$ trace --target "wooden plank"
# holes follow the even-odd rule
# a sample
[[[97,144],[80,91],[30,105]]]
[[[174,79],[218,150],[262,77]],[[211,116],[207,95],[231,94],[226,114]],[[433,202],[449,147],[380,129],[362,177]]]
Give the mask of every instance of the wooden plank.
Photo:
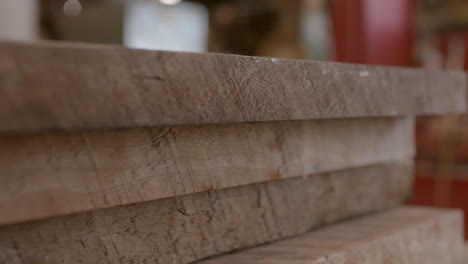
[[[16,264],[21,263],[49,264],[56,263],[170,263],[178,264],[187,263],[234,250],[254,246],[298,234],[327,223],[400,204],[410,193],[412,180],[411,173],[411,165],[406,163],[389,163],[384,164],[320,174],[313,177],[299,177],[174,197],[147,202],[92,211],[22,224],[0,227],[0,263]]]
[[[335,225],[289,239],[232,254],[214,258],[206,261],[197,262],[197,264],[236,264],[240,263],[261,264],[330,264],[359,263],[386,264],[438,264],[442,263],[451,264],[462,264],[464,247],[463,234],[463,215],[460,211],[433,209],[418,207],[401,207],[390,211]]]
[[[100,208],[115,206],[204,191],[291,177],[304,176],[322,172],[397,160],[412,159],[414,154],[413,131],[413,118],[375,118],[369,119],[318,120],[266,122],[251,124],[245,123],[218,125],[184,126],[116,131],[30,134],[26,135],[3,135],[0,139],[0,217],[0,224],[12,223]]]
[[[466,110],[466,78],[464,73],[454,72],[425,71],[417,69],[384,67],[308,61],[265,58],[215,54],[198,54],[127,49],[122,47],[47,42],[32,44],[0,42],[0,132],[19,132],[58,129],[79,129],[144,127],[149,126],[287,120],[410,115],[461,112]]]

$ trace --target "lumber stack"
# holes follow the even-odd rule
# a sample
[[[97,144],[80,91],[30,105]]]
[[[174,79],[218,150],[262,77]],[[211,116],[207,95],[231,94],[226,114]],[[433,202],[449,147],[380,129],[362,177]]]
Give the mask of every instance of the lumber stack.
[[[427,263],[431,264],[442,263],[462,263],[464,252],[463,243],[460,243],[460,228],[462,219],[461,212],[457,212],[432,209],[404,207],[387,212],[338,224],[292,238],[225,256],[199,262],[199,264],[274,263],[373,263],[393,263],[410,264]]]
[[[399,207],[411,194],[414,147],[413,130],[415,115],[458,113],[466,110],[466,81],[463,72],[429,72],[421,70],[214,54],[198,54],[126,49],[120,47],[46,42],[31,44],[4,42],[0,44],[0,243],[0,263],[170,263],[185,264],[198,261],[210,263],[359,263],[364,260],[374,263],[435,263],[443,254],[445,263],[459,264],[463,257],[462,216],[459,212]],[[240,253],[223,255],[233,251]]]

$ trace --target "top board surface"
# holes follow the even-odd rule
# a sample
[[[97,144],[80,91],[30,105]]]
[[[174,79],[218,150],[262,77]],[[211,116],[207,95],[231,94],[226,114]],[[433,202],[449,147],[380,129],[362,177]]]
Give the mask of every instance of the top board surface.
[[[49,42],[31,43],[0,42],[0,132],[23,132],[49,130],[79,130],[109,128],[121,128],[192,124],[227,123],[263,121],[411,115],[452,113],[466,111],[466,81],[464,73],[456,72],[427,71],[415,69],[253,57],[204,53],[200,54],[129,49],[115,46]]]

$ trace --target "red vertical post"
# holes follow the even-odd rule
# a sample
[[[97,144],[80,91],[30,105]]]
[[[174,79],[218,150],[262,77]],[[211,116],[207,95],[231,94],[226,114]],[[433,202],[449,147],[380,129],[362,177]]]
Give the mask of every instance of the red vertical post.
[[[331,9],[335,38],[336,61],[344,62],[402,66],[409,66],[413,65],[412,53],[414,22],[413,24],[415,1],[409,0],[331,0]]]

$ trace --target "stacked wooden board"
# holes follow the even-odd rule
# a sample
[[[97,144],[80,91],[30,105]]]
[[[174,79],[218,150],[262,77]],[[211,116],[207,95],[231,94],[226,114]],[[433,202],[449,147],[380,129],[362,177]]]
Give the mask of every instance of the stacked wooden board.
[[[199,264],[276,263],[308,263],[312,264],[337,263],[386,263],[413,264],[463,263],[465,251],[460,234],[463,217],[462,212],[437,210],[435,209],[403,207],[379,214],[338,224],[292,238],[236,253],[199,262]]]
[[[463,250],[461,215],[455,212],[443,212],[413,208],[402,208],[382,213],[376,212],[399,206],[410,196],[412,183],[413,125],[415,115],[455,113],[466,110],[466,81],[463,73],[427,72],[422,70],[212,54],[196,54],[126,49],[122,47],[51,43],[24,44],[0,42],[0,204],[0,263],[190,263],[210,258],[209,263],[238,263],[240,259],[253,263],[303,263],[331,255],[340,259],[359,259],[370,249],[380,255],[368,255],[372,263],[400,263],[397,255],[389,262],[385,256],[403,254],[415,264],[446,253],[453,256],[447,264],[462,260]],[[374,215],[322,229],[325,225],[370,213]],[[293,238],[232,255],[215,258],[220,255],[277,241]],[[333,247],[318,247],[313,245],[325,238]],[[399,238],[412,247],[400,248]],[[331,257],[328,263],[342,263]]]

